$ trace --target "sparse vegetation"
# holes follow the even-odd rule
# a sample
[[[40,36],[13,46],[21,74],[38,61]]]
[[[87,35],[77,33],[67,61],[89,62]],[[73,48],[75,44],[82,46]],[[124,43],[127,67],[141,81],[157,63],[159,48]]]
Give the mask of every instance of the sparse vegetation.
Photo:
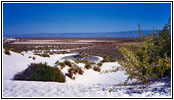
[[[93,69],[95,71],[100,72],[101,70],[102,69],[98,66],[94,66]]]
[[[78,60],[74,60],[75,63],[78,64],[81,62]]]
[[[52,67],[46,64],[47,63],[42,64],[42,63],[37,64],[35,63],[31,63],[28,68],[21,72],[16,74],[13,78],[15,80],[19,80],[34,81],[45,81],[60,82],[65,82],[65,77],[63,73],[56,67]]]
[[[21,51],[13,48],[8,47],[7,45],[3,44],[3,48],[4,48],[7,54],[8,54],[9,51],[12,51],[17,53],[21,53]]]
[[[66,66],[64,62],[59,62],[59,64],[62,70],[65,66]]]
[[[41,54],[34,53],[36,54],[33,55],[37,55],[43,57],[51,57],[49,55],[45,53]]]
[[[110,61],[108,56],[104,56],[102,62],[110,62]]]
[[[72,64],[74,65],[68,70],[69,76],[72,80],[73,76],[74,73],[75,75],[78,74],[83,75],[84,71],[78,66],[76,64]]]
[[[81,54],[82,57],[89,57],[89,55],[85,53]]]
[[[83,60],[79,60],[80,63],[89,64],[89,61]]]
[[[8,55],[11,55],[9,51],[12,51],[17,53],[21,53],[21,51],[11,48],[5,45],[3,45],[3,47],[5,50],[5,52],[4,53]]]
[[[104,64],[101,62],[97,63],[98,66],[100,67]]]
[[[72,67],[72,63],[68,60],[66,60],[65,59],[64,64],[70,67]]]
[[[85,68],[87,69],[91,69],[93,67],[89,64],[85,64]]]
[[[94,62],[90,62],[91,65],[97,64]]]
[[[11,52],[10,54],[9,49],[5,48],[5,52],[3,52],[7,55],[11,55]]]
[[[104,40],[115,41],[115,43],[105,42],[101,42],[103,43],[98,42],[90,44],[74,44],[68,45],[70,44],[48,44],[50,45],[46,44],[2,44],[9,48],[12,48],[19,51],[30,51],[34,50],[35,55],[36,54],[40,54],[44,51],[47,51],[43,53],[45,53],[50,55],[53,54],[61,54],[68,53],[65,51],[55,51],[62,48],[72,49],[73,48],[79,48],[79,45],[81,48],[85,47],[89,47],[84,49],[71,50],[71,52],[82,52],[82,54],[92,55],[97,56],[105,57],[108,56],[109,61],[122,60],[123,57],[119,50],[120,47],[123,47],[119,45],[121,44],[119,43],[125,43],[123,42],[129,43],[129,42],[133,43],[137,43],[136,42],[134,38],[114,38],[112,39],[101,39]],[[21,39],[21,41],[29,41],[34,39],[32,38],[29,38],[25,39]],[[73,39],[63,39],[60,41],[66,41],[71,42]],[[45,40],[43,39],[37,39],[40,40]],[[98,40],[97,37],[96,40]],[[55,41],[57,41],[56,38]],[[75,39],[75,40],[79,40],[77,39]],[[115,47],[118,46],[118,48]],[[48,40],[50,39],[45,39]],[[52,50],[54,51],[49,51]],[[100,38],[99,40],[101,40]]]

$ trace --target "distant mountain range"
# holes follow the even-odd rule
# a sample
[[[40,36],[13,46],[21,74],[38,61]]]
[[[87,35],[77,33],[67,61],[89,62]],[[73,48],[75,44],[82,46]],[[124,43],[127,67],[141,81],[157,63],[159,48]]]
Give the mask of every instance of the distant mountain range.
[[[4,34],[3,37],[16,37],[20,38],[18,37],[25,38],[122,38],[135,37],[139,37],[138,31],[122,31],[120,32],[105,32],[101,33],[103,32],[98,33],[100,32],[96,33],[37,33],[33,34],[35,33],[31,34]],[[141,32],[145,35],[146,35],[152,32],[151,30],[144,30]]]

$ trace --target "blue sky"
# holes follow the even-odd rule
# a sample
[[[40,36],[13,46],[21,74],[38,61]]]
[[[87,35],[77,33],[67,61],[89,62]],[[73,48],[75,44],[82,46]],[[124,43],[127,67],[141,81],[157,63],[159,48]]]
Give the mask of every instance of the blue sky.
[[[154,25],[156,29],[161,29],[167,22],[171,15],[171,3],[3,3],[3,28],[4,34],[13,34],[48,33],[64,33],[68,32],[72,33],[89,32],[115,32],[122,31],[137,30],[137,25],[141,23],[142,30],[151,30]]]

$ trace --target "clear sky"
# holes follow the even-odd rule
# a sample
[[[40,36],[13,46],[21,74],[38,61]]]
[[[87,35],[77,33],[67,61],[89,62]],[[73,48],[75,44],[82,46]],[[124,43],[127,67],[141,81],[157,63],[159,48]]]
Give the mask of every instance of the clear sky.
[[[57,33],[72,32],[70,33],[79,32],[77,33],[84,32],[115,32],[122,31],[137,30],[137,25],[141,23],[142,30],[151,30],[154,25],[156,29],[161,29],[168,21],[171,15],[171,3],[3,3],[3,28],[4,34],[19,34],[42,33]]]

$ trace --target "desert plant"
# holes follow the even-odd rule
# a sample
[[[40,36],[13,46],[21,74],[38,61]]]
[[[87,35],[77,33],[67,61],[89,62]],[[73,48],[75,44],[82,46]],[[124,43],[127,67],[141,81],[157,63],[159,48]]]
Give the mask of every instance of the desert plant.
[[[79,60],[80,63],[89,64],[89,61],[85,60]]]
[[[48,54],[52,55],[55,53],[51,52]]]
[[[91,65],[97,64],[94,62],[90,62]]]
[[[75,63],[78,64],[81,62],[78,60],[74,60]]]
[[[55,63],[57,66],[59,63],[58,59]]]
[[[85,58],[85,57],[89,57],[89,55],[87,54],[82,54],[81,56]]]
[[[98,66],[94,66],[93,69],[95,71],[100,72],[101,70],[102,69]]]
[[[98,66],[100,67],[104,64],[101,62],[97,63]]]
[[[56,67],[52,67],[48,65],[45,62],[44,64],[40,63],[36,64],[37,63],[31,63],[28,68],[21,72],[16,74],[17,75],[14,75],[13,79],[16,80],[20,80],[35,81],[45,81],[60,82],[65,82],[65,77],[63,73]]]
[[[37,55],[43,57],[51,57],[49,55],[45,53],[41,54],[34,53],[36,54],[33,55]]]
[[[62,70],[65,66],[65,63],[63,62],[59,62],[59,64],[61,67]]]
[[[129,79],[133,79],[134,78],[141,82],[147,82],[150,80],[166,76],[171,76],[171,35],[170,37],[171,28],[170,24],[166,24],[163,29],[164,30],[157,31],[157,34],[153,33],[153,32],[147,36],[144,36],[139,30],[140,37],[142,42],[141,43],[142,48],[133,46],[130,48],[121,48],[120,50],[124,57],[124,61],[120,61],[120,63],[124,68],[124,69],[129,76]],[[140,27],[139,25],[139,29],[140,31]]]
[[[66,60],[64,61],[65,65],[66,65],[70,67],[72,67],[72,63],[68,60]]]
[[[109,56],[104,56],[102,62],[109,62],[110,60],[109,61]]]
[[[73,65],[69,70],[68,68],[69,77],[72,78],[73,78],[73,74],[78,74],[83,75],[84,72],[80,67],[75,64],[73,64]]]
[[[85,64],[85,68],[87,69],[91,69],[93,67],[89,64]]]
[[[46,57],[51,57],[47,54],[42,54],[39,56]]]
[[[21,53],[21,51],[17,49],[11,48],[10,50],[17,53]]]
[[[32,59],[35,60],[36,59],[33,55]]]
[[[3,52],[7,55],[11,55],[11,52],[10,54],[9,49],[5,49],[5,52]]]
[[[3,48],[7,50],[9,50],[17,53],[21,53],[21,51],[17,49],[12,48],[14,47],[10,47],[7,45],[3,44]]]

